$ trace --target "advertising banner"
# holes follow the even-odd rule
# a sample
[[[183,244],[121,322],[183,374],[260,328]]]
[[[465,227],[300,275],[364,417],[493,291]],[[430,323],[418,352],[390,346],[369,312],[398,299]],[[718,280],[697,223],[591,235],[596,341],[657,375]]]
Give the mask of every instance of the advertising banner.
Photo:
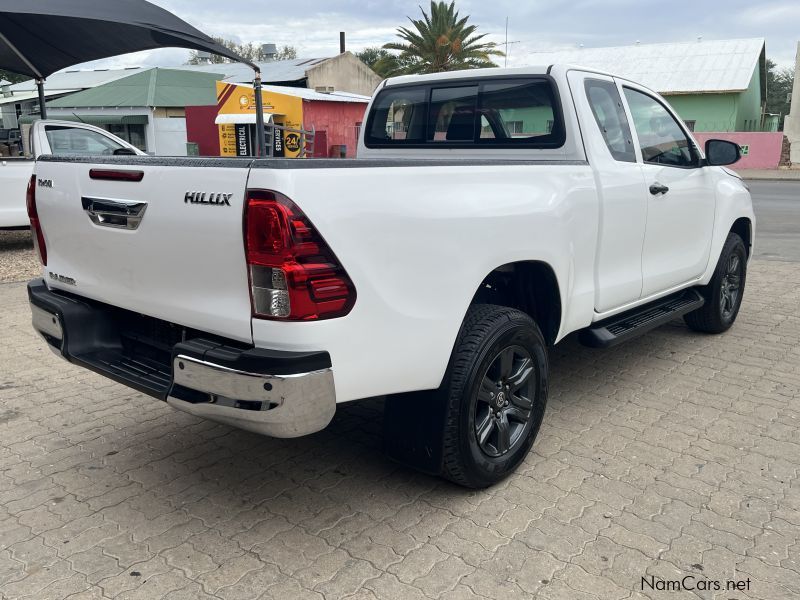
[[[253,151],[252,141],[255,134],[255,97],[253,88],[249,86],[217,82],[217,116],[228,116],[226,123],[218,124],[220,144],[220,152],[222,156],[242,156],[241,152],[246,148],[251,152]],[[302,129],[303,121],[303,106],[302,99],[296,96],[263,90],[262,94],[265,122],[293,129]],[[272,141],[273,156],[296,157],[300,154],[299,137],[288,139],[281,132],[277,132]],[[252,133],[248,136],[244,136],[243,129],[249,129]],[[241,122],[237,122],[237,117],[241,117]]]

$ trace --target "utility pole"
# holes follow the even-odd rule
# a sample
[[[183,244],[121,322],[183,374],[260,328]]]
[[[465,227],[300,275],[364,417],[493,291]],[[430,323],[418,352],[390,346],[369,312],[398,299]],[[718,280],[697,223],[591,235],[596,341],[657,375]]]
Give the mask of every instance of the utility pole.
[[[504,51],[505,57],[504,56],[505,60],[504,66],[507,67],[508,63],[508,25],[509,19],[507,15],[505,25],[505,53]]]

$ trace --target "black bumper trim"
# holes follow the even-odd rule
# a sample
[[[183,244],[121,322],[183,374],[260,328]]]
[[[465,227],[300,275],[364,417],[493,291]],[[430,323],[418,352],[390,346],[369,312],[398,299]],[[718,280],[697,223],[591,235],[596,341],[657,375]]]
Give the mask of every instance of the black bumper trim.
[[[47,342],[69,362],[84,367],[151,396],[165,400],[172,386],[172,367],[175,357],[182,355],[229,369],[257,374],[288,375],[331,369],[330,355],[326,352],[294,352],[263,349],[190,330],[197,336],[187,341],[179,342],[171,346],[171,355],[163,360],[132,354],[128,345],[124,344],[121,333],[126,319],[142,319],[141,315],[61,291],[50,290],[41,278],[28,283],[28,294],[30,303],[57,317],[61,325],[64,339],[58,340],[41,332]],[[137,341],[146,344],[147,340],[140,336]]]

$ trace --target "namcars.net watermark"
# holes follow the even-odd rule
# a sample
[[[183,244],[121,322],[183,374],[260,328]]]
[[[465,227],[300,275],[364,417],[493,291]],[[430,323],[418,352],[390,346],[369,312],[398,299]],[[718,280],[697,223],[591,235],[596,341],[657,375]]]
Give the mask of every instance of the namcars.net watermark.
[[[679,579],[674,579],[670,580],[658,578],[654,576],[644,577],[641,578],[641,590],[660,591],[743,591],[749,591],[751,582],[750,578],[738,580],[717,580],[699,577],[692,575],[687,575]]]

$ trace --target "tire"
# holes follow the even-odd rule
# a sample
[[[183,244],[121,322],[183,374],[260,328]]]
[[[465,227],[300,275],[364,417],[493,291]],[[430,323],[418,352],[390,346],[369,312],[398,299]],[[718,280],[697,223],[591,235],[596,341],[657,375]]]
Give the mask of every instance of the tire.
[[[684,320],[691,329],[700,332],[717,334],[728,330],[736,320],[741,304],[746,282],[747,252],[743,241],[738,234],[730,232],[724,245],[713,276],[708,285],[698,289],[706,301],[701,308],[685,315]]]
[[[518,310],[487,304],[480,304],[470,307],[458,337],[440,393],[444,394],[445,406],[442,464],[442,475],[457,484],[472,488],[483,488],[499,482],[511,474],[527,455],[538,433],[545,410],[548,386],[548,362],[546,344],[538,326],[528,315]]]

